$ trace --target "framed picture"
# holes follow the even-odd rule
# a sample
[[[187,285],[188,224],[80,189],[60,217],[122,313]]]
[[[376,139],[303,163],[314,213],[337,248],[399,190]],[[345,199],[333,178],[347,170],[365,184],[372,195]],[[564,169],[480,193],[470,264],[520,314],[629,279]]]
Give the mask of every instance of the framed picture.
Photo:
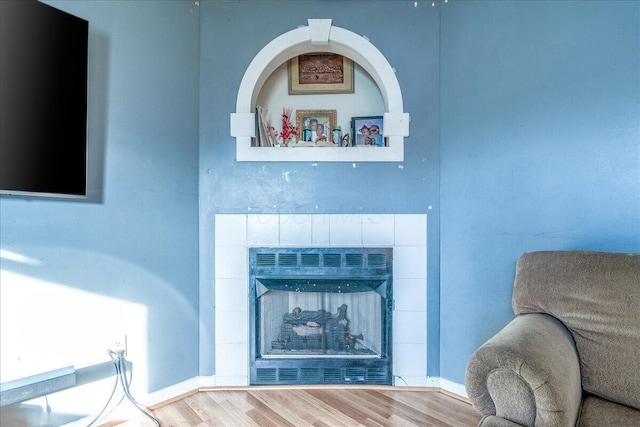
[[[354,70],[353,61],[341,55],[332,53],[308,53],[292,58],[289,62],[289,95],[306,94],[331,94],[354,93]]]
[[[385,141],[383,133],[383,116],[371,116],[369,117],[353,117],[351,122],[352,140],[352,145],[357,146],[362,146],[385,147]]]
[[[337,114],[336,110],[296,110],[296,121],[299,138],[302,141],[315,143],[319,140],[325,139],[327,141],[331,141],[331,133],[337,122]]]

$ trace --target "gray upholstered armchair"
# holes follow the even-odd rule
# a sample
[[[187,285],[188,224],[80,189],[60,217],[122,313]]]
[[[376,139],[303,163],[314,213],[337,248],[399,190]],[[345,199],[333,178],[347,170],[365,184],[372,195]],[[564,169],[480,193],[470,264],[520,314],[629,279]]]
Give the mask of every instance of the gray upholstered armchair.
[[[524,254],[517,262],[512,304],[516,318],[475,352],[468,363],[466,377],[466,388],[473,405],[485,415],[479,426],[591,426],[605,427],[640,426],[640,254],[568,251],[548,251]]]

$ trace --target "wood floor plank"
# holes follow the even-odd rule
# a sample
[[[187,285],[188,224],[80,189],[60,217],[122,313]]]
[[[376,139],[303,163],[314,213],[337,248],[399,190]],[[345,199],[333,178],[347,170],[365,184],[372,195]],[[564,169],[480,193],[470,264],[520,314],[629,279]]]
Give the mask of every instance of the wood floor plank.
[[[198,413],[191,408],[188,403],[183,400],[173,405],[176,409],[180,415],[182,419],[190,425],[196,425],[202,422],[203,420],[198,414]]]
[[[288,421],[270,407],[264,403],[258,398],[251,393],[249,391],[246,395],[247,402],[254,408],[252,412],[259,414],[262,418],[263,422],[266,419],[272,422],[274,427],[297,427]],[[265,424],[259,423],[262,427]]]
[[[394,414],[389,418],[389,422],[388,426],[399,427],[414,427],[417,425],[412,422],[400,416]]]
[[[473,425],[477,424],[478,420],[474,412],[469,412],[469,404],[441,393],[430,395],[428,400],[425,396],[415,392],[397,393],[391,391],[385,393],[397,400],[408,404],[427,409],[433,415],[444,421],[453,419],[464,422],[467,425]]]
[[[366,416],[367,424],[375,423],[375,425],[381,425],[383,426],[389,423],[389,419],[393,414],[389,409],[379,404],[376,400],[364,395],[361,390],[344,390],[337,394],[337,398],[345,399],[351,402],[365,412]]]
[[[260,425],[254,422],[251,418],[247,416],[245,409],[240,410],[231,400],[226,400],[220,403],[220,407],[225,411],[231,420],[227,425],[232,426],[254,427],[255,426],[259,427]]]
[[[371,411],[362,410],[362,408],[350,401],[350,399],[341,398],[339,395],[344,393],[344,391],[338,390],[325,390],[320,389],[316,390],[310,390],[309,394],[326,403],[337,411],[347,415],[361,425],[364,425],[364,421],[368,419]]]
[[[312,390],[305,390],[295,395],[300,399],[298,403],[301,406],[305,407],[305,409],[316,414],[317,418],[315,423],[326,423],[331,426],[347,426],[360,427],[359,423],[348,415],[343,413],[338,410],[310,393]]]
[[[436,419],[448,425],[450,425],[447,421],[452,418],[443,413],[442,408],[432,402],[432,394],[426,395],[422,393],[407,391],[400,393],[396,393],[392,391],[387,391],[383,393],[391,400],[388,401],[397,404],[403,404],[428,416]],[[428,395],[428,399],[424,398]]]
[[[429,412],[422,408],[418,408],[408,405],[401,401],[392,398],[376,390],[364,390],[364,393],[371,398],[376,397],[378,400],[379,404],[389,408],[394,415],[417,425],[444,427],[449,427],[449,424],[442,421]]]
[[[197,393],[196,395],[186,398],[186,400],[191,407],[195,410],[208,426],[225,426],[225,417],[226,413],[219,407],[218,403],[211,399],[211,396],[206,393]]]
[[[258,425],[245,415],[245,411],[251,408],[233,402],[236,398],[236,394],[230,394],[224,390],[219,393],[198,393],[199,400],[203,403],[203,408],[207,407],[207,418],[211,425],[230,426],[254,426]]]
[[[357,387],[273,388],[250,387],[245,388],[202,391],[160,407],[152,411],[163,427],[297,427],[305,426],[319,427],[475,427],[481,418],[480,414],[467,403],[436,391],[388,387]],[[141,415],[118,426],[122,427],[154,427],[155,423]]]
[[[280,391],[259,391],[252,394],[258,399],[264,402],[265,404],[279,413],[293,424],[297,426],[304,425],[314,425],[318,420],[318,415],[308,410],[311,405],[300,405],[300,400],[289,393],[283,393]]]
[[[393,405],[390,405],[381,398],[378,394],[382,394],[382,392],[378,392],[374,393],[358,393],[358,397],[353,397],[353,400],[360,399],[365,407],[374,413],[378,413],[385,416],[386,423],[383,425],[406,426],[412,426],[416,424],[397,412]],[[425,413],[423,417],[421,414],[420,418],[426,421],[428,413]]]

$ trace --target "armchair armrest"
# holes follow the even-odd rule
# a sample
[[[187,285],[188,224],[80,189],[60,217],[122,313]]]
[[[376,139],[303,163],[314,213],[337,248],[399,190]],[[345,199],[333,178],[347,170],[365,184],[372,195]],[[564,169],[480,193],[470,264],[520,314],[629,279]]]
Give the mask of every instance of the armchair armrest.
[[[563,324],[553,317],[545,314],[532,313],[518,316],[503,329],[477,350],[472,356],[467,366],[466,377],[466,390],[475,408],[486,415],[494,415],[524,426],[574,426],[578,416],[582,394],[579,362],[574,340]]]

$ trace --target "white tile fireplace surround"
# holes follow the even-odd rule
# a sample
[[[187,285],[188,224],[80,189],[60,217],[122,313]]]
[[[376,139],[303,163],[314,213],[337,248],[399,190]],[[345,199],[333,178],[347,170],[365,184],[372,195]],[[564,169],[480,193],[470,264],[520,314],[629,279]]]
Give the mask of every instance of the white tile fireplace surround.
[[[249,291],[248,256],[250,247],[393,247],[393,292],[395,303],[393,314],[393,372],[396,385],[421,387],[429,385],[426,366],[427,354],[427,335],[426,328],[427,292],[426,288],[427,268],[426,237],[427,215],[403,215],[383,214],[277,215],[217,214],[215,220],[215,386],[249,386],[249,316],[248,295]]]

